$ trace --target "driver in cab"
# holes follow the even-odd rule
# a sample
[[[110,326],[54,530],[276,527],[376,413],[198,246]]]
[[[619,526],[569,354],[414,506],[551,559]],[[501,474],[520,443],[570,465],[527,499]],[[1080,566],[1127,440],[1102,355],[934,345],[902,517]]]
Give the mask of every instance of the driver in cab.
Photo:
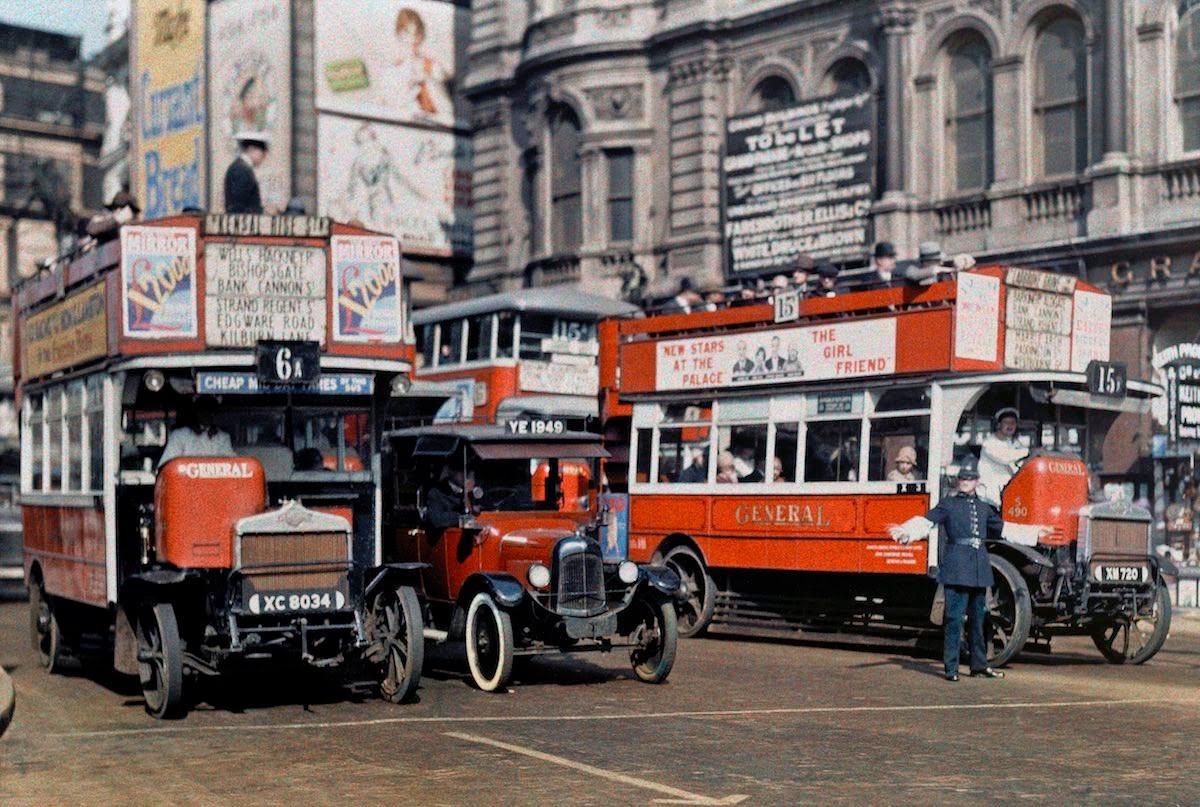
[[[180,406],[176,416],[176,426],[170,433],[157,466],[159,470],[169,461],[178,457],[222,457],[237,456],[228,433],[220,429],[216,424],[217,400],[211,396],[203,395],[196,398],[190,407]]]
[[[464,508],[468,500],[467,491],[474,496],[476,489],[474,474],[469,468],[447,466],[443,470],[439,482],[428,491],[426,506],[426,519],[432,528],[441,529],[458,526],[460,517],[465,512]]]

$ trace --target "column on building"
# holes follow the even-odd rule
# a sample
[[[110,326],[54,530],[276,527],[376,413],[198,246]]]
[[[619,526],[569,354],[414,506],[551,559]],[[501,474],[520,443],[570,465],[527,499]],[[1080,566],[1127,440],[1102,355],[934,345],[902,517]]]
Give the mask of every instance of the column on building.
[[[1100,79],[1103,83],[1104,121],[1104,153],[1101,162],[1090,170],[1092,177],[1092,207],[1087,216],[1089,234],[1099,236],[1127,233],[1134,225],[1133,184],[1126,147],[1126,112],[1125,59],[1127,44],[1124,37],[1126,6],[1125,0],[1104,0],[1103,69]]]
[[[915,142],[905,124],[906,88],[910,79],[906,55],[916,13],[907,3],[891,3],[879,11],[878,22],[884,49],[884,68],[882,80],[883,108],[878,130],[882,137],[880,153],[883,160],[883,194],[874,211],[875,239],[893,242],[906,250],[915,245],[917,224],[913,211],[913,199],[906,175],[906,150],[913,153],[923,145]]]

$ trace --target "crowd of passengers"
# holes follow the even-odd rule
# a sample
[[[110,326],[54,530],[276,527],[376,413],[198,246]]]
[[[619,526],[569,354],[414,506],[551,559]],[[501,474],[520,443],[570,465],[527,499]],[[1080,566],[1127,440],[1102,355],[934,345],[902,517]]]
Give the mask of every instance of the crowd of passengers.
[[[889,242],[884,241],[876,243],[867,269],[841,269],[832,262],[815,260],[811,255],[803,254],[795,259],[790,274],[779,273],[772,276],[749,279],[736,286],[705,290],[696,289],[689,278],[682,278],[677,295],[659,304],[658,311],[664,313],[712,311],[727,307],[763,303],[780,293],[795,292],[802,298],[834,297],[847,291],[882,289],[909,286],[925,286],[953,278],[955,273],[973,268],[976,260],[968,253],[945,257],[938,242],[921,243],[916,258],[899,261],[895,246]]]

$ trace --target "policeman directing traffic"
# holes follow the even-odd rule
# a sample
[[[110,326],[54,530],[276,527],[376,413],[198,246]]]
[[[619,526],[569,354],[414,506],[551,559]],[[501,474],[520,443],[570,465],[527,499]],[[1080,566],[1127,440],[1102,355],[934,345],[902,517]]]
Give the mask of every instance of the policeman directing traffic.
[[[888,528],[893,539],[904,544],[926,537],[934,526],[940,526],[945,533],[944,551],[939,559],[938,578],[944,588],[945,602],[943,661],[946,681],[959,681],[958,669],[964,614],[969,619],[970,673],[973,677],[1002,678],[1005,674],[989,667],[983,627],[987,611],[987,589],[994,584],[986,538],[1015,537],[1027,542],[1051,533],[1051,528],[1045,526],[1005,524],[995,509],[976,495],[979,480],[978,459],[970,454],[961,461],[957,474],[957,492],[943,500],[923,517],[918,516]]]

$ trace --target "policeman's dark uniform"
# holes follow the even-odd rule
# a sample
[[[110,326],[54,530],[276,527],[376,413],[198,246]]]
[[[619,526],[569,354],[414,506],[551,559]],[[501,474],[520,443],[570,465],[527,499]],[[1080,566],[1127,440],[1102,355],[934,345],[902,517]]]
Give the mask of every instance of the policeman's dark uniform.
[[[958,667],[964,612],[969,615],[970,631],[970,668],[973,676],[1001,677],[1002,673],[992,671],[988,666],[983,626],[987,611],[986,591],[994,582],[985,541],[989,537],[999,537],[1003,528],[1003,522],[997,511],[975,494],[954,493],[944,499],[924,517],[942,528],[944,539],[938,561],[939,579],[945,590],[944,645],[944,666],[947,679],[958,680]],[[978,460],[973,456],[968,456],[961,462],[958,479],[978,479]]]

